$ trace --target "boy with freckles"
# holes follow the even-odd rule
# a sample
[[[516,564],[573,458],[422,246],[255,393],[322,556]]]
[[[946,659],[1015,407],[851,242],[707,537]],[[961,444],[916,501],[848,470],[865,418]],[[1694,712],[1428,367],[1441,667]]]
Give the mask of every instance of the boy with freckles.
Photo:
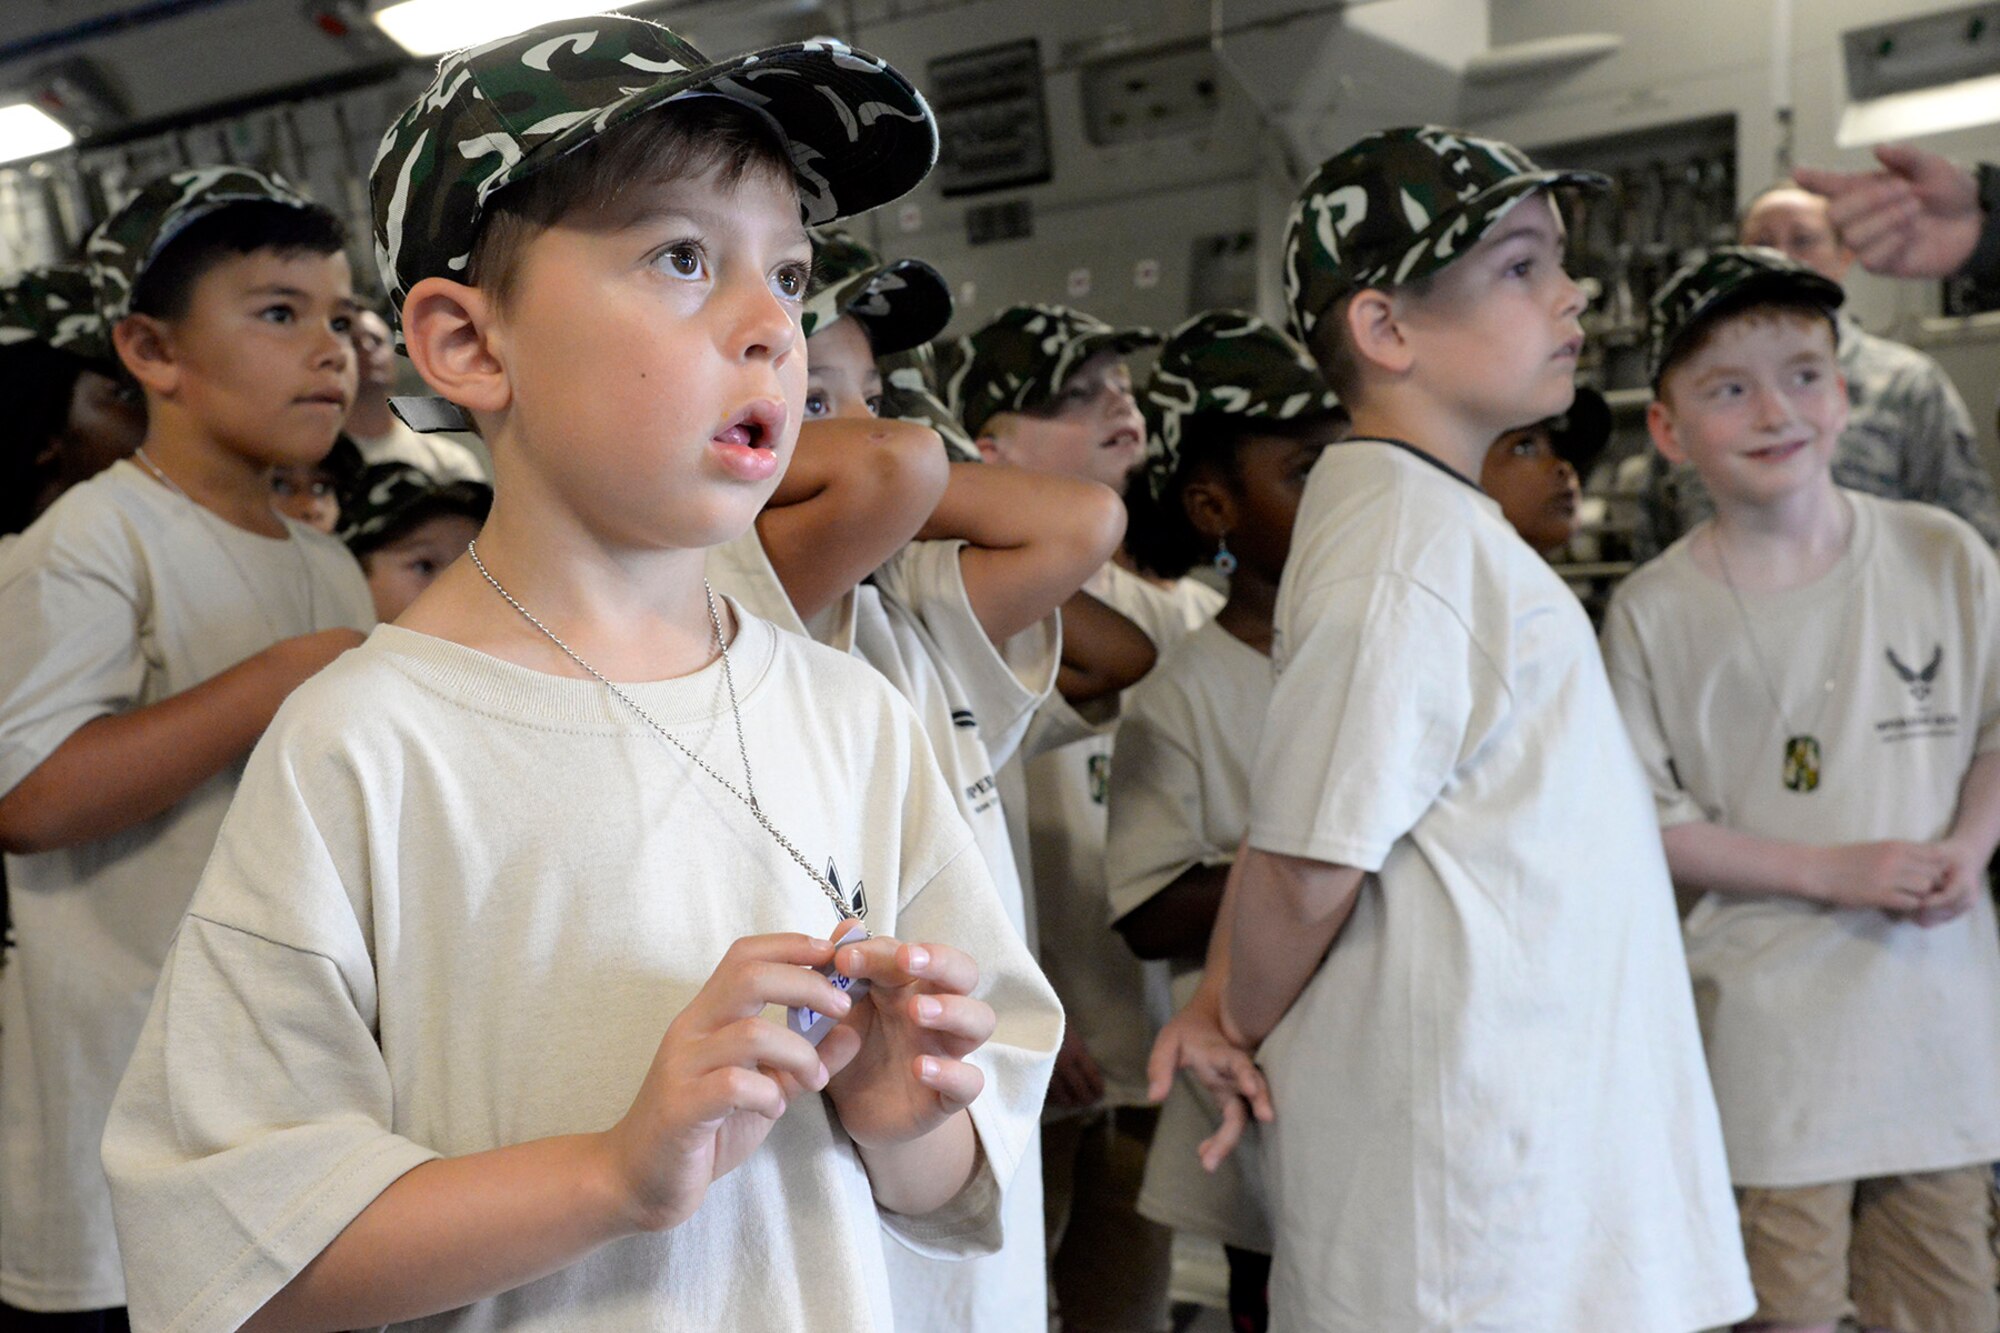
[[[1987,1164],[2000,1156],[2000,951],[1985,870],[2000,836],[2000,565],[1976,531],[1949,511],[1835,485],[1851,401],[1840,367],[1839,285],[1772,249],[1724,248],[1670,278],[1652,308],[1650,432],[1668,461],[1698,470],[1716,514],[1621,586],[1610,605],[1604,644],[1614,690],[1651,781],[1674,881],[1688,907],[1683,931],[1759,1308],[1746,1329],[1830,1332],[1842,1318],[1894,1333],[1984,1333],[1999,1324]]]
[[[105,1140],[139,1322],[195,1328],[347,1328],[416,1321],[435,1328],[846,1330],[891,1328],[884,1237],[940,1255],[987,1253],[1062,1029],[1055,999],[1012,930],[913,713],[876,674],[705,592],[705,550],[747,529],[788,462],[806,391],[800,319],[814,223],[886,202],[921,179],[937,149],[930,113],[906,80],[871,57],[823,40],[712,62],[664,28],[609,15],[550,24],[453,56],[385,138],[373,179],[377,251],[415,367],[446,401],[403,405],[413,427],[478,428],[495,456],[495,498],[479,540],[404,613],[287,708],[256,755],[175,949]]]
[[[1431,126],[1372,134],[1324,163],[1296,202],[1287,239],[1286,279],[1296,326],[1354,420],[1350,439],[1325,451],[1307,482],[1276,602],[1273,695],[1252,771],[1249,830],[1219,911],[1202,990],[1162,1037],[1154,1067],[1192,1066],[1205,1083],[1263,1098],[1248,1050],[1269,1076],[1264,1147],[1274,1240],[1271,1327],[1339,1333],[1619,1329],[1634,1333],[1688,1333],[1736,1320],[1751,1308],[1717,1123],[1651,803],[1581,604],[1472,480],[1497,435],[1570,406],[1583,296],[1563,268],[1565,236],[1553,191],[1602,186],[1601,177],[1541,170],[1514,147]]]

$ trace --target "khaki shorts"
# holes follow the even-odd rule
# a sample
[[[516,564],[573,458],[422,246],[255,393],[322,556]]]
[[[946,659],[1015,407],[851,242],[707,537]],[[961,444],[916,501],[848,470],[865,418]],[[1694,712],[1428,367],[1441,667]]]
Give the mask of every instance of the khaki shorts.
[[[2000,1325],[1990,1168],[1978,1167],[1792,1189],[1741,1189],[1738,1198],[1746,1254],[1759,1302],[1753,1322],[1800,1326],[1824,1324],[1852,1315],[1864,1326],[1922,1333],[1992,1333]]]

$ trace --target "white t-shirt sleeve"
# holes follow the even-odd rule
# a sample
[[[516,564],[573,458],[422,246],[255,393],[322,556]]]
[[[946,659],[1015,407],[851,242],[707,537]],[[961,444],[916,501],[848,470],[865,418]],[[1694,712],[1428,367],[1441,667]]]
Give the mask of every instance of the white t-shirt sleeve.
[[[344,886],[359,868],[339,865],[334,843],[358,862],[367,853],[360,798],[330,758],[298,765],[284,745],[267,742],[256,749],[194,901],[167,958],[142,1035],[112,1107],[103,1144],[135,1327],[235,1328],[278,1292],[393,1180],[437,1154],[392,1132],[392,1083],[375,1035],[376,991],[366,926]]]
[[[43,519],[9,550],[0,570],[0,753],[0,795],[12,790],[81,726],[99,717],[123,711],[140,703],[148,669],[140,632],[148,612],[139,555],[117,507],[94,495],[81,496]]]
[[[1129,709],[1118,733],[1116,759],[1110,770],[1106,851],[1106,886],[1110,918],[1113,922],[1141,906],[1193,866],[1226,864],[1233,860],[1235,848],[1216,848],[1204,836],[1201,759],[1189,743],[1193,729],[1185,723],[1177,727],[1147,700]]]
[[[1662,829],[1710,819],[1709,815],[1679,781],[1644,644],[1628,603],[1615,599],[1607,614],[1602,644],[1610,687],[1654,798],[1656,810]]]
[[[994,766],[1002,765],[1018,749],[1036,710],[1053,691],[1060,662],[1060,618],[1055,612],[996,647],[979,622],[964,584],[961,555],[966,543],[957,540],[910,542],[878,570],[873,578],[881,595],[898,603],[921,624],[960,683]]]
[[[970,1108],[983,1157],[965,1188],[943,1208],[918,1218],[882,1211],[887,1231],[916,1252],[940,1258],[973,1257],[997,1252],[1003,1242],[1001,1192],[1015,1177],[1033,1135],[1039,1134],[1039,1115],[1062,1032],[1062,1011],[1054,992],[1006,915],[977,845],[970,842],[900,906],[895,930],[904,942],[948,943],[969,953],[980,966],[980,983],[973,993],[992,1007],[998,1022],[993,1036],[970,1059],[984,1074],[985,1086]]]
[[[1472,722],[1506,692],[1505,675],[1490,661],[1453,608],[1433,592],[1403,575],[1383,574],[1331,579],[1300,591],[1284,628],[1289,643],[1254,766],[1250,843],[1261,850],[1375,871],[1436,800],[1453,773],[1478,744]]]

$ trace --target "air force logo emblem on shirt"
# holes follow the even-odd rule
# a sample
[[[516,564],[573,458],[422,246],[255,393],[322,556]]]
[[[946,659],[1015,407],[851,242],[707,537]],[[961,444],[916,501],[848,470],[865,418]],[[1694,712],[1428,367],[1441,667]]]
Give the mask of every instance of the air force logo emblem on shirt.
[[[1887,661],[1908,688],[1913,701],[1921,704],[1929,698],[1943,662],[1943,648],[1939,643],[1926,664],[1921,670],[1913,670],[1899,658],[1893,647],[1889,648],[1886,653]]]
[[[1913,652],[1907,660],[1893,645],[1885,647],[1884,658],[1902,692],[1897,697],[1899,703],[1907,705],[1907,712],[1899,708],[1898,715],[1880,718],[1873,725],[1878,740],[1889,742],[1952,737],[1959,734],[1961,719],[1943,679],[1945,651],[1941,643],[1935,643],[1930,653],[1921,659],[1921,665],[1911,665],[1920,658]]]

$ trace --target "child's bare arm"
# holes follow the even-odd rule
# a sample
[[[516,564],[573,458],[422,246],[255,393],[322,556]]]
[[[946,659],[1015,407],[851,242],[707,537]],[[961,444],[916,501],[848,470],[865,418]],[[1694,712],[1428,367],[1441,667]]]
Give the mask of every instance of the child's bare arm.
[[[618,1237],[674,1227],[695,1214],[709,1186],[755,1151],[795,1095],[827,1086],[829,1068],[807,1040],[762,1016],[768,1006],[804,1006],[841,1016],[853,1006],[847,996],[816,970],[834,954],[831,942],[797,935],[764,935],[738,940],[692,1002],[672,1020],[632,1106],[618,1124],[601,1133],[563,1136],[420,1165],[397,1179],[244,1327],[253,1330],[337,1330],[405,1322],[486,1299],[558,1271]]]
[[[984,631],[997,646],[1032,626],[1059,607],[1110,559],[1124,536],[1125,510],[1115,493],[1101,484],[1087,480],[978,463],[951,464],[943,496],[917,536],[926,540],[965,540],[960,562],[968,597]]]
[[[1144,960],[1184,959],[1198,961],[1204,957],[1217,921],[1230,868],[1228,864],[1191,866],[1146,902],[1122,916],[1113,924],[1135,955]]]
[[[785,477],[755,524],[766,554],[800,617],[809,619],[833,604],[910,540],[935,508],[946,479],[947,458],[935,432],[914,423],[856,418],[805,422]]]
[[[1088,593],[1078,591],[1062,604],[1064,637],[1057,687],[1064,699],[1073,704],[1087,703],[1119,692],[1138,682],[1153,668],[1158,652],[1150,638],[1134,623]]]
[[[1910,912],[1921,910],[1941,886],[1952,860],[1949,852],[1938,845],[1896,840],[1823,846],[1764,837],[1703,821],[1692,821],[1667,828],[1662,837],[1674,882],[1684,890],[1751,896],[1788,896],[1841,908]]]
[[[1299,995],[1350,915],[1366,873],[1358,868],[1258,850],[1246,844],[1234,869],[1234,896],[1226,916],[1228,973],[1222,997],[1223,1028],[1234,1039],[1253,1047],[1273,1029]]]
[[[0,800],[0,850],[19,855],[50,851],[109,836],[160,815],[188,797],[199,786],[250,751],[290,692],[344,651],[361,643],[364,636],[351,629],[331,629],[279,642],[197,686],[148,706],[94,719],[78,728]]]

